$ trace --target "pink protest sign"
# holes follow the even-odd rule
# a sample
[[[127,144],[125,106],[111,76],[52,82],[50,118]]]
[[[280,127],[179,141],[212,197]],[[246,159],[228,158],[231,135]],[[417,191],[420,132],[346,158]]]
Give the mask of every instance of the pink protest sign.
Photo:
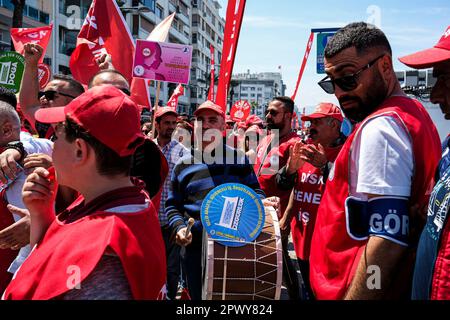
[[[164,43],[142,40],[137,40],[136,46],[135,57],[133,67],[133,76],[135,77],[175,83],[188,84],[190,76],[190,71],[192,56],[192,47],[188,45],[184,45],[169,43]]]

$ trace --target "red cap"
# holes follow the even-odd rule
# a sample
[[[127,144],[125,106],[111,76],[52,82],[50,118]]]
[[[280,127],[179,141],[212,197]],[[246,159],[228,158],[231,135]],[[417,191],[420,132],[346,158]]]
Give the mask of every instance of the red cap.
[[[156,120],[164,115],[171,113],[172,114],[177,117],[178,117],[178,114],[174,108],[165,106],[167,107],[161,107],[157,109],[155,116],[155,120]]]
[[[436,45],[432,48],[425,50],[404,57],[398,58],[401,62],[410,67],[418,69],[422,69],[431,67],[436,64],[443,61],[450,60],[450,25],[444,34]]]
[[[320,103],[312,114],[300,117],[302,121],[309,121],[313,119],[317,119],[327,117],[332,117],[340,121],[343,121],[343,116],[340,109],[335,105],[331,103]]]
[[[209,100],[200,105],[194,113],[195,116],[197,116],[199,112],[200,112],[203,110],[210,110],[215,112],[221,116],[221,117],[225,118],[225,113],[220,106],[216,104]]]
[[[248,129],[247,128],[246,122],[242,121],[240,122],[238,122],[237,127],[239,129],[244,129],[244,131]]]
[[[93,87],[63,107],[43,108],[39,109],[35,114],[36,120],[45,123],[55,123],[64,122],[67,115],[100,142],[114,151],[121,157],[132,155],[135,151],[137,147],[143,143],[145,138],[140,129],[140,114],[137,105],[127,96],[121,91],[115,87],[110,85]]]
[[[248,128],[249,127],[252,125],[262,125],[263,123],[263,122],[258,116],[254,115],[250,115],[246,120],[245,122]]]

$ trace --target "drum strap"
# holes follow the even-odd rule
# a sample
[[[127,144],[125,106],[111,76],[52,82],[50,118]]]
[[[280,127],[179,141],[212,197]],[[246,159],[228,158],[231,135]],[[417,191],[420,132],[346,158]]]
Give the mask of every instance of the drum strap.
[[[226,246],[225,245],[224,262],[223,280],[222,296],[222,300],[225,300],[226,291],[227,273],[227,264],[228,256],[227,258],[228,252],[228,247]]]

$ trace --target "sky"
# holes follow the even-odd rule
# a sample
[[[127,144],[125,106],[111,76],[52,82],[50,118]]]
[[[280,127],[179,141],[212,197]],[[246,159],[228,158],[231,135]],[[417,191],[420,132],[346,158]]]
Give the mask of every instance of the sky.
[[[292,96],[305,51],[311,28],[335,28],[342,27],[351,22],[362,21],[373,23],[380,27],[386,34],[393,49],[394,66],[397,71],[409,69],[398,61],[399,57],[434,46],[450,24],[450,1],[446,0],[409,1],[385,0],[358,1],[354,0],[336,1],[322,0],[318,1],[292,0],[247,0],[233,73],[256,72],[277,72],[280,65],[284,82],[287,86],[286,95]],[[308,113],[320,102],[337,102],[334,96],[326,94],[317,84],[325,75],[316,73],[316,65],[317,39],[315,39],[295,102],[300,111],[305,107]],[[222,6],[221,14],[225,18],[227,0],[219,0]]]

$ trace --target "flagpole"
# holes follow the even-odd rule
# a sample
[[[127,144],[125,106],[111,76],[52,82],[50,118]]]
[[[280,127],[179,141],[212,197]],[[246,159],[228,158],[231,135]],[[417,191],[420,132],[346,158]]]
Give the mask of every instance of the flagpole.
[[[154,139],[155,135],[155,116],[159,106],[159,98],[160,94],[161,82],[159,81],[157,81],[157,87],[156,91],[155,104],[152,119],[152,125],[151,138]]]

